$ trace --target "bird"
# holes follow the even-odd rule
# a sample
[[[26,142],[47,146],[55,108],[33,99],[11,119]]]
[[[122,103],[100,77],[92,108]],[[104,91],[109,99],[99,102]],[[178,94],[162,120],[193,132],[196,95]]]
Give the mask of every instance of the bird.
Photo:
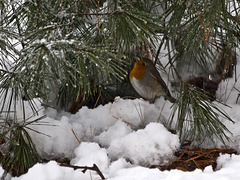
[[[176,103],[176,100],[171,94],[166,84],[161,77],[158,71],[151,60],[147,58],[142,58],[142,60],[138,59],[134,66],[129,75],[130,81],[133,87],[139,95],[150,102],[154,102],[157,97],[163,96],[172,103]]]

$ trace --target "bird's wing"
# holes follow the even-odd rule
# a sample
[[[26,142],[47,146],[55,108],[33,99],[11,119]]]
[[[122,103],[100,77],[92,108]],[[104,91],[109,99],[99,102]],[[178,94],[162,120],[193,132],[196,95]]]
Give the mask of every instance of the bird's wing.
[[[166,94],[167,96],[171,97],[170,91],[169,90],[166,84],[161,77],[159,73],[160,72],[156,72],[152,71],[154,72],[150,74],[156,81],[158,81],[161,86],[163,90]]]

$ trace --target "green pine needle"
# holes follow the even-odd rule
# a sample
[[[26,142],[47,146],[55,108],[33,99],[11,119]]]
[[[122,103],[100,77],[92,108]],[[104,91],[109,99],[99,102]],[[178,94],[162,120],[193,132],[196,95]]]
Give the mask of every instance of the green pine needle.
[[[177,115],[177,121],[175,125],[176,129],[179,133],[181,141],[184,142],[185,140],[194,141],[200,144],[205,141],[210,140],[213,142],[215,137],[219,139],[224,145],[226,140],[230,140],[227,134],[231,133],[223,123],[221,122],[220,117],[230,121],[234,123],[228,114],[227,114],[213,103],[209,101],[209,96],[201,90],[193,86],[189,85],[181,85],[181,90],[178,98],[176,103],[174,104],[170,122],[169,125],[172,126],[173,124],[173,118]]]

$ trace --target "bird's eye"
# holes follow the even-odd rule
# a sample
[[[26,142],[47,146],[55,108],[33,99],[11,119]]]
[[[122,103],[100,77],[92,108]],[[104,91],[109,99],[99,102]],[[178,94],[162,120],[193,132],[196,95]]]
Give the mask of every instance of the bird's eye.
[[[143,61],[142,65],[145,66],[146,65]]]

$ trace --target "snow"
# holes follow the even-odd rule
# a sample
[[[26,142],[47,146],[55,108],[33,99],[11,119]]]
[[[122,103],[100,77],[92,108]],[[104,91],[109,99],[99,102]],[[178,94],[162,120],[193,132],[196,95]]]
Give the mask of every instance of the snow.
[[[204,179],[219,180],[239,180],[240,176],[239,172],[240,166],[240,155],[235,155],[221,154],[217,161],[217,169],[215,172],[211,166],[206,167],[203,171],[198,169],[192,172],[185,172],[178,170],[163,171],[147,168],[151,165],[162,164],[166,164],[170,158],[174,158],[173,154],[180,148],[179,136],[168,131],[164,125],[171,113],[172,104],[162,98],[157,99],[153,105],[142,99],[137,99],[133,100],[116,97],[115,102],[99,106],[93,109],[83,107],[75,114],[71,114],[64,112],[59,112],[51,108],[44,109],[39,99],[35,99],[35,103],[39,110],[38,116],[32,117],[30,105],[25,101],[26,115],[30,121],[34,120],[39,117],[46,115],[41,121],[29,125],[29,127],[42,133],[38,133],[28,130],[38,151],[42,157],[47,159],[68,157],[71,161],[71,165],[80,166],[92,166],[96,164],[100,170],[108,180],[154,180],[158,179],[165,180],[200,180]],[[39,163],[35,165],[25,174],[18,177],[12,177],[9,173],[6,179],[19,180],[71,180],[75,180],[79,179],[83,180],[100,179],[99,175],[94,171],[87,170],[84,174],[81,169],[75,170],[72,168],[60,166],[56,161],[50,161],[47,163]],[[226,80],[220,84],[220,88],[217,93],[218,98],[225,96],[225,101],[229,106],[225,106],[217,102],[213,102],[219,107],[223,109],[235,122],[234,124],[221,117],[219,118],[230,130],[233,133],[228,135],[232,141],[226,142],[226,147],[235,149],[240,153],[240,102],[236,103],[236,99],[240,86],[239,82],[235,83],[234,78]],[[209,148],[214,147],[224,147],[221,141],[216,139],[214,143],[204,145]],[[20,102],[16,105],[19,110],[17,115],[20,119],[23,116]],[[5,172],[0,166],[0,176]],[[236,69],[240,69],[240,64],[239,62]],[[221,89],[227,89],[227,97],[225,91]]]
[[[160,98],[153,105],[141,99],[132,100],[117,98],[114,102],[92,109],[85,107],[81,108],[75,115],[64,112],[58,112],[54,109],[48,108],[43,110],[38,99],[35,100],[40,109],[38,116],[47,115],[46,117],[36,124],[29,127],[42,133],[41,134],[31,131],[29,131],[37,147],[38,152],[45,158],[60,157],[67,157],[71,159],[71,165],[80,166],[92,166],[96,164],[107,179],[112,180],[154,180],[158,179],[165,180],[189,180],[194,178],[196,180],[211,178],[213,180],[235,180],[239,179],[240,155],[221,155],[218,159],[217,171],[213,171],[211,166],[206,167],[203,171],[197,170],[190,172],[184,172],[179,170],[163,171],[146,168],[151,165],[162,164],[166,164],[180,146],[178,135],[170,133],[161,122],[167,118],[171,111],[171,103],[167,102]],[[35,165],[25,174],[19,177],[12,177],[8,174],[8,179],[17,180],[39,179],[44,180],[58,180],[56,179],[68,180],[83,179],[81,180],[100,179],[99,175],[94,171],[87,170],[84,174],[80,169],[76,170],[68,167],[62,167],[55,161],[51,161],[47,163],[39,163]],[[222,105],[222,108],[235,120],[235,124],[222,120],[231,130],[233,142],[228,142],[226,146],[237,149],[239,152],[240,148],[239,110],[239,104],[233,104],[230,109]],[[25,105],[28,110],[27,116],[30,117],[30,109],[26,103]],[[216,140],[215,146],[222,146],[221,142]],[[80,145],[73,133],[73,131],[80,141]],[[4,170],[0,169],[0,174],[3,174]]]
[[[158,122],[159,110],[152,104],[150,104],[142,99],[132,100],[116,98],[115,103],[110,103],[104,106],[100,105],[98,108],[92,109],[85,107],[81,108],[77,113],[73,115],[65,112],[57,113],[56,110],[49,108],[44,113],[48,116],[41,121],[45,123],[41,125],[30,125],[31,128],[46,135],[41,135],[30,131],[34,143],[37,144],[37,150],[44,156],[53,156],[60,157],[62,156],[70,158],[74,158],[74,149],[79,145],[73,133],[74,132],[79,140],[89,142],[94,140],[103,146],[108,147],[112,141],[118,139],[127,135],[134,130],[151,122]],[[38,113],[42,115],[43,111]]]
[[[86,143],[88,142],[83,142],[75,149],[75,153],[76,157],[71,161],[71,164],[79,166],[91,166],[94,164],[95,164],[100,168],[103,173],[107,171],[110,161],[107,154],[107,150],[104,148],[100,148],[99,144],[95,143],[90,143],[92,142]]]
[[[112,159],[123,157],[129,160],[134,164],[138,164],[146,166],[155,165],[164,163],[167,163],[169,159],[177,149],[180,145],[178,136],[170,133],[162,124],[156,123],[151,123],[144,128],[131,133],[121,138],[118,138],[112,141],[108,149],[109,154]]]
[[[34,180],[61,180],[59,179],[66,180],[75,180],[79,179],[84,180],[89,180],[90,178],[89,174],[84,174],[80,171],[82,170],[75,170],[75,171],[71,168],[60,167],[55,161],[51,161],[45,164],[39,164],[41,163],[36,164],[33,168],[29,169],[28,173],[25,174],[19,177],[13,177],[12,180]]]
[[[126,135],[131,133],[133,130],[125,123],[121,121],[119,121],[117,122],[106,131],[103,132],[99,135],[94,138],[97,141],[102,145],[108,147],[109,147],[113,140],[115,140],[115,141],[121,138],[126,136]]]
[[[238,155],[221,155],[218,160],[218,165],[220,169],[214,172],[211,166],[206,167],[203,171],[197,169],[192,172],[186,172],[178,170],[164,171],[160,171],[157,169],[150,169],[145,167],[139,166],[133,166],[128,163],[122,158],[117,161],[113,162],[110,166],[109,171],[109,176],[107,176],[107,180],[154,180],[158,179],[165,180],[201,180],[205,179],[218,180],[239,180],[240,156]],[[28,173],[21,176],[12,178],[12,180],[59,180],[57,179],[66,180],[75,180],[79,179],[83,180],[100,179],[95,172],[90,173],[88,170],[85,174],[80,171],[82,170],[75,170],[75,172],[72,168],[60,167],[55,161],[51,161],[45,164],[37,164],[30,169],[29,169]],[[0,173],[4,173],[1,168]],[[93,144],[89,146],[97,146]]]

